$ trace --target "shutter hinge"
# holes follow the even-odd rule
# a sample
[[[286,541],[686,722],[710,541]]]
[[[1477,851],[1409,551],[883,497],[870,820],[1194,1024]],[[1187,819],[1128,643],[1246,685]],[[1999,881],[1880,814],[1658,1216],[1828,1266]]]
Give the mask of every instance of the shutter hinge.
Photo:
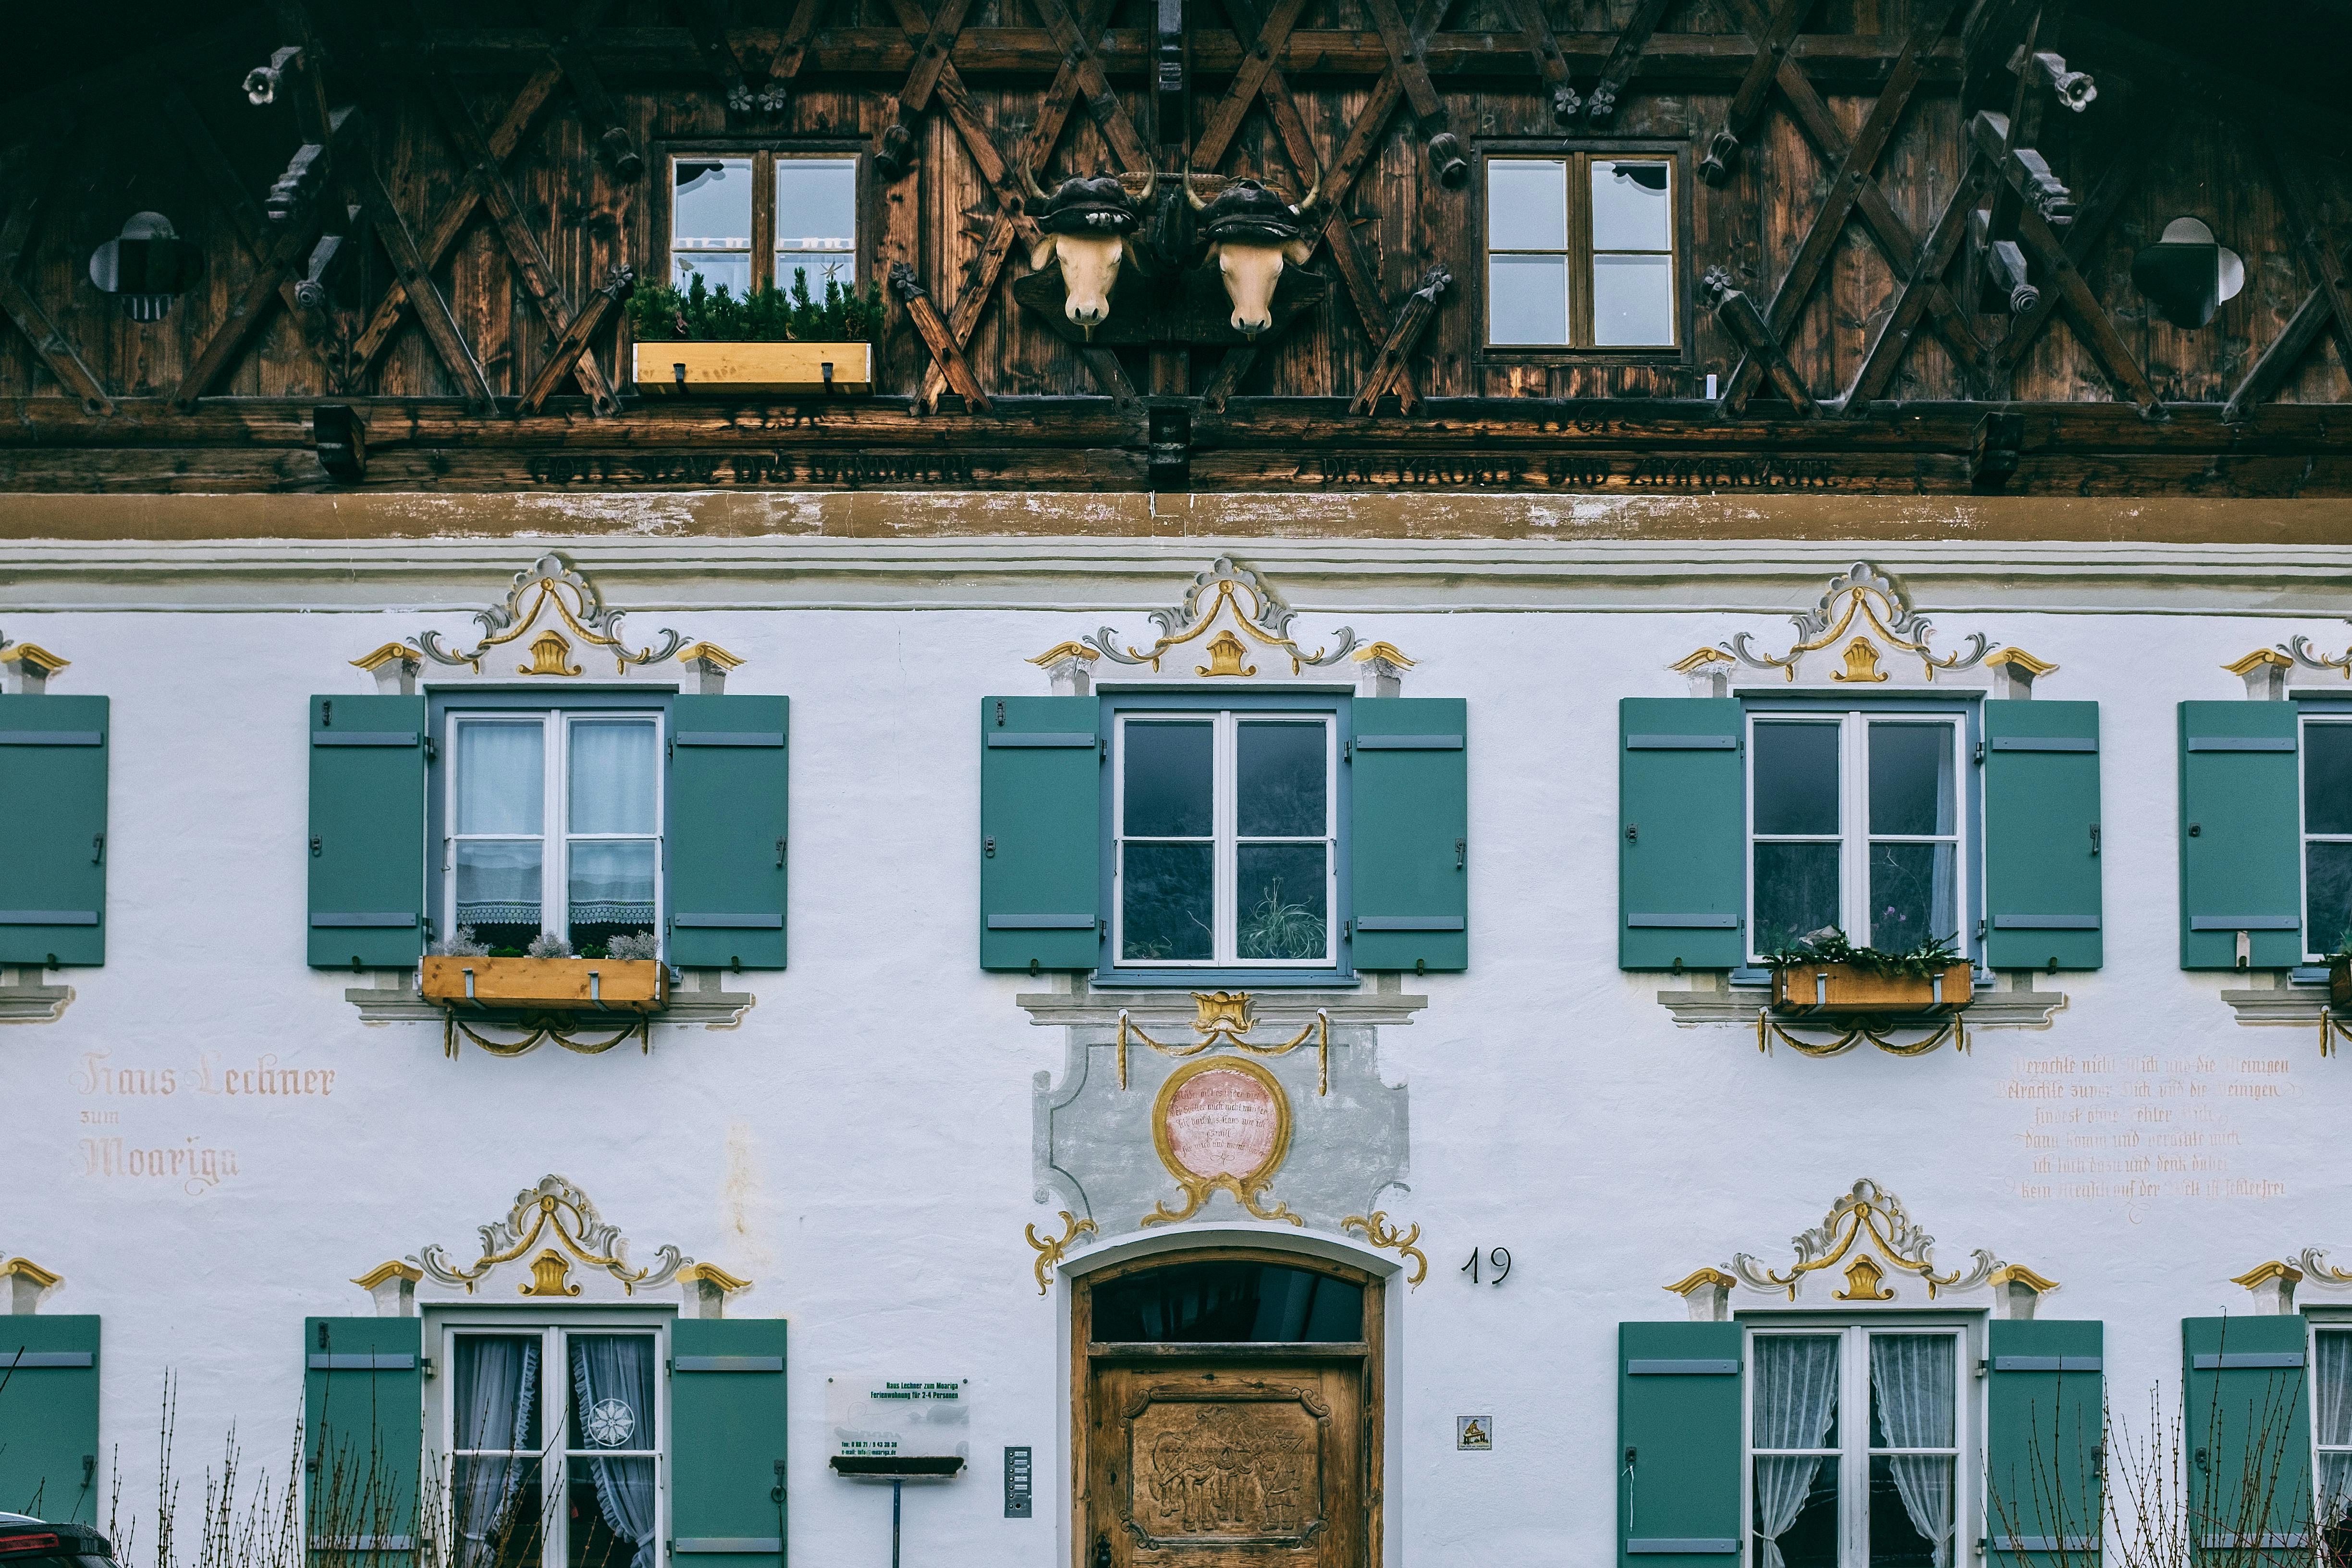
[[[1466,838],[1457,838],[1455,844],[1457,870],[1466,869]]]
[[[93,864],[102,864],[105,837],[103,833],[93,835]]]
[[[1638,824],[1629,822],[1625,828],[1625,837],[1630,842],[1638,842]]]
[[[1098,760],[1107,762],[1108,754],[1108,737],[1098,737]]]
[[[428,735],[424,738],[423,743],[425,757],[428,762],[437,761],[437,744],[434,738]]]
[[[675,738],[665,741],[665,751],[666,760],[674,761],[675,753]]]
[[[996,839],[992,837],[986,837],[983,841],[984,858],[994,858],[996,851]]]
[[[785,865],[787,839],[781,836],[775,840],[776,853],[776,864],[779,868]]]
[[[1981,764],[1985,762],[1986,749],[1984,741],[1980,739],[1975,742],[1972,754],[1972,762],[1978,764]]]
[[[1353,919],[1349,919],[1343,921],[1343,940],[1352,943],[1353,927]]]
[[[331,700],[322,700],[320,707],[321,712],[321,728],[331,727],[331,713],[332,704]]]
[[[2101,854],[2101,839],[2100,824],[2094,823],[2088,826],[2091,844],[2091,855],[2095,858]]]
[[[1352,737],[1349,740],[1343,742],[1342,753],[1343,762],[1352,762]]]
[[[1006,721],[1006,703],[1000,699],[994,705],[995,725],[1000,728],[1004,727]]]
[[[314,835],[310,838],[310,851],[312,858],[320,858],[322,854],[322,842],[320,837]]]
[[[1988,933],[1988,921],[1981,916],[1976,923],[1975,939],[1980,942],[1986,940]]]

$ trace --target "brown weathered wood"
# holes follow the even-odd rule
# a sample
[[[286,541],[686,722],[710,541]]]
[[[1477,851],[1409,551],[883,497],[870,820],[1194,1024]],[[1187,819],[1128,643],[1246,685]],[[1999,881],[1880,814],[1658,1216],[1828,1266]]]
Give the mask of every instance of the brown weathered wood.
[[[1733,95],[1723,126],[1716,132],[1699,166],[1701,174],[1711,184],[1720,184],[1737,165],[1745,139],[1763,112],[1779,69],[1803,18],[1816,0],[1777,0],[1769,21],[1760,32],[1749,22],[1746,24],[1754,39],[1754,51]]]
[[[2243,419],[2284,382],[2300,359],[2332,320],[2334,314],[2327,301],[2315,291],[2307,294],[2288,321],[2247,370],[2223,407],[2223,418],[2233,423]]]
[[[1970,157],[1961,181],[1948,199],[1908,270],[1898,282],[1885,319],[1869,346],[1844,398],[1844,413],[1857,416],[1881,395],[1910,347],[1927,300],[1928,290],[1938,284],[1964,239],[1970,214],[1976,210],[1994,179],[1989,165],[1981,158]]]
[[[518,405],[518,412],[526,416],[538,414],[558,386],[583,362],[600,383],[605,379],[596,370],[589,346],[605,317],[629,291],[635,282],[632,269],[624,265],[610,268],[604,283],[591,294],[579,311],[565,324],[543,363]],[[589,375],[581,375],[584,385]]]
[[[320,231],[318,215],[286,227],[253,275],[232,298],[227,312],[188,365],[173,397],[183,409],[192,406],[222,374],[265,315],[268,300],[277,294],[279,283],[308,254]]]
[[[1084,346],[1079,352],[1089,370],[1104,392],[1112,397],[1122,410],[1139,404],[1139,394],[1125,372],[1115,351],[1106,347]]]
[[[1206,412],[1219,414],[1225,412],[1243,378],[1255,364],[1258,352],[1255,345],[1244,344],[1228,347],[1201,396],[1201,406]]]
[[[486,373],[459,329],[446,301],[434,279],[413,235],[374,166],[362,112],[354,108],[339,111],[343,118],[333,132],[334,175],[365,214],[390,258],[436,353],[468,399],[486,408],[496,400]]]
[[[2066,254],[2079,267],[2084,264],[2139,181],[2166,129],[2151,100],[2158,96],[2144,92],[2131,103],[2132,121],[2109,164],[2102,173],[2064,236]],[[1992,359],[1992,382],[1981,389],[1987,396],[2005,396],[2014,373],[2053,317],[2058,302],[2054,290],[2042,290],[2032,309],[2015,318]]]
[[[1703,281],[1703,290],[1714,296],[1717,318],[1746,350],[1748,361],[1757,363],[1802,415],[1811,418],[1822,413],[1798,370],[1790,360],[1776,331],[1745,293],[1733,286],[1727,272],[1718,268],[1710,269]],[[1736,379],[1723,388],[1722,407],[1734,417],[1746,414],[1748,392]]]
[[[1077,26],[1063,0],[1033,0],[1038,12],[1076,70],[1080,94],[1121,168],[1129,171],[1152,169],[1155,161],[1109,84],[1100,58],[1086,32]]]
[[[1251,103],[1275,68],[1276,56],[1286,47],[1289,34],[1305,8],[1306,0],[1275,0],[1258,25],[1256,38],[1230,83],[1224,95],[1205,119],[1192,152],[1192,164],[1205,174],[1216,172]]]
[[[722,26],[721,19],[711,0],[676,0],[676,7],[731,110],[740,113],[749,112],[756,106],[740,62]]]
[[[1944,31],[1958,0],[1921,0],[1905,50],[1860,129],[1849,142],[1836,174],[1772,298],[1767,317],[1776,344],[1789,335],[1811,297],[1848,219],[1865,185],[1874,188],[1874,168],[1919,82],[1918,55]],[[1752,350],[1733,370],[1724,394],[1727,406],[1738,407],[1762,368]],[[1889,262],[1899,267],[1914,259],[1915,252],[1889,247]]]
[[[2339,354],[2348,374],[2352,374],[2352,282],[2348,282],[2343,258],[2326,232],[2319,197],[2302,150],[2282,125],[2266,117],[2261,126],[2263,146],[2276,174],[2276,183],[2292,239],[2311,274],[2314,289],[2328,308]]]
[[[0,306],[64,387],[92,413],[112,413],[114,402],[74,344],[15,277],[58,175],[66,166],[65,150],[71,134],[71,121],[57,121],[33,152],[27,186],[0,227]]]
[[[1454,282],[1451,274],[1441,265],[1433,265],[1410,296],[1381,349],[1371,372],[1349,405],[1352,413],[1369,416],[1375,411],[1380,398],[1399,381],[1409,356],[1435,312],[1440,295]]]
[[[1425,58],[1428,42],[1447,9],[1448,0],[1423,0],[1412,26],[1408,28],[1395,0],[1366,0],[1416,120],[1418,132],[1425,140],[1428,155],[1442,184],[1457,188],[1467,183],[1469,166],[1466,153],[1449,123],[1444,105],[1431,78]]]
[[[1639,68],[1643,50],[1671,0],[1640,0],[1610,55],[1586,106],[1588,115],[1597,125],[1613,117],[1621,93]]]
[[[786,27],[779,34],[766,36],[762,39],[769,60],[768,74],[772,89],[793,80],[809,54],[809,42],[815,31],[815,23],[828,0],[798,0]],[[733,45],[740,55],[744,46],[740,43]]]
[[[929,102],[943,72],[948,68],[954,42],[968,12],[971,0],[941,0],[937,12],[929,18],[913,65],[897,98],[891,118],[877,134],[874,156],[886,178],[897,178],[912,167],[912,129]],[[903,18],[919,13],[919,4],[898,7]]]
[[[562,28],[543,47],[562,69],[572,89],[581,118],[599,151],[621,177],[634,179],[644,172],[646,162],[632,142],[597,68],[588,46],[614,0],[582,0]]]
[[[1551,90],[1551,117],[1562,125],[1570,122],[1581,109],[1581,100],[1572,86],[1572,72],[1540,0],[1505,0],[1520,24],[1526,45],[1540,78]]]
[[[445,75],[436,72],[426,78],[431,96],[498,231],[516,275],[551,333],[560,340],[576,315],[535,233],[524,219],[519,200],[499,170],[499,160],[467,105]],[[607,416],[617,412],[617,397],[592,354],[575,357],[574,368],[596,414]]]
[[[966,359],[911,267],[902,262],[890,268],[889,288],[901,301],[951,388],[964,397],[968,411],[985,413],[992,409],[991,401],[969,366]]]
[[[512,157],[534,120],[563,79],[561,68],[542,58],[541,65],[524,83],[488,138],[489,150],[501,165]],[[362,381],[396,331],[408,301],[404,288],[396,278],[390,284],[352,350],[355,381]],[[430,268],[437,268],[454,247],[481,196],[474,182],[461,184],[434,219],[424,250]]]

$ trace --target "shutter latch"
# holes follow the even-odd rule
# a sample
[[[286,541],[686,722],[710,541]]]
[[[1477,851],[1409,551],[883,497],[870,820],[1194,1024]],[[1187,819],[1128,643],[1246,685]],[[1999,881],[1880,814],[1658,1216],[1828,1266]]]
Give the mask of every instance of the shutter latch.
[[[93,864],[102,864],[105,837],[103,833],[93,835]]]
[[[776,866],[780,868],[784,867],[787,843],[786,838],[780,837],[775,840],[776,855]]]
[[[1984,741],[1980,739],[1975,742],[1971,760],[1976,763],[1980,764],[1984,763],[1986,752]]]
[[[1625,837],[1630,842],[1638,842],[1638,824],[1628,822],[1625,830]]]
[[[984,858],[993,858],[996,851],[996,839],[992,837],[988,837],[983,839]]]
[[[310,840],[310,850],[312,858],[320,858],[322,854],[322,842],[320,837],[313,835]]]
[[[1455,844],[1457,860],[1456,870],[1466,869],[1466,839],[1457,837]]]
[[[2088,826],[2091,844],[2091,856],[2097,857],[2101,853],[2100,832],[2100,826],[2095,822]]]

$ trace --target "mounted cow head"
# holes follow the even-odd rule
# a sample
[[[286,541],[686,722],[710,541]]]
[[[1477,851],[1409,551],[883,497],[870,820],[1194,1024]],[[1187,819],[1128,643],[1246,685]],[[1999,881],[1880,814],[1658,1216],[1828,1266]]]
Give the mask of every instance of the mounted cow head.
[[[1233,307],[1231,327],[1252,339],[1272,326],[1272,300],[1284,264],[1303,265],[1318,243],[1307,214],[1313,208],[1318,191],[1311,189],[1303,202],[1292,205],[1255,180],[1239,177],[1227,184],[1213,200],[1203,200],[1193,188],[1190,171],[1186,173],[1185,195],[1199,216],[1209,260],[1216,266]]]
[[[1114,174],[1068,177],[1049,197],[1024,164],[1022,174],[1034,201],[1034,215],[1041,234],[1031,248],[1031,269],[1042,272],[1050,262],[1058,262],[1066,292],[1065,315],[1089,335],[1108,316],[1108,298],[1129,247],[1129,237],[1139,225],[1141,206],[1150,202],[1158,174],[1151,175],[1139,197],[1130,197]]]

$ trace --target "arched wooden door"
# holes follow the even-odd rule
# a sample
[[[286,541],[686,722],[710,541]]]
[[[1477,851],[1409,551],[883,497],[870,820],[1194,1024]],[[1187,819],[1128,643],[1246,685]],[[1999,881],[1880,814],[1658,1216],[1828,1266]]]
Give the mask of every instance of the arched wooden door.
[[[1366,1568],[1378,1559],[1380,1521],[1381,1290],[1375,1276],[1344,1266],[1272,1250],[1224,1249],[1140,1259],[1079,1279],[1073,1302],[1076,1568]]]

